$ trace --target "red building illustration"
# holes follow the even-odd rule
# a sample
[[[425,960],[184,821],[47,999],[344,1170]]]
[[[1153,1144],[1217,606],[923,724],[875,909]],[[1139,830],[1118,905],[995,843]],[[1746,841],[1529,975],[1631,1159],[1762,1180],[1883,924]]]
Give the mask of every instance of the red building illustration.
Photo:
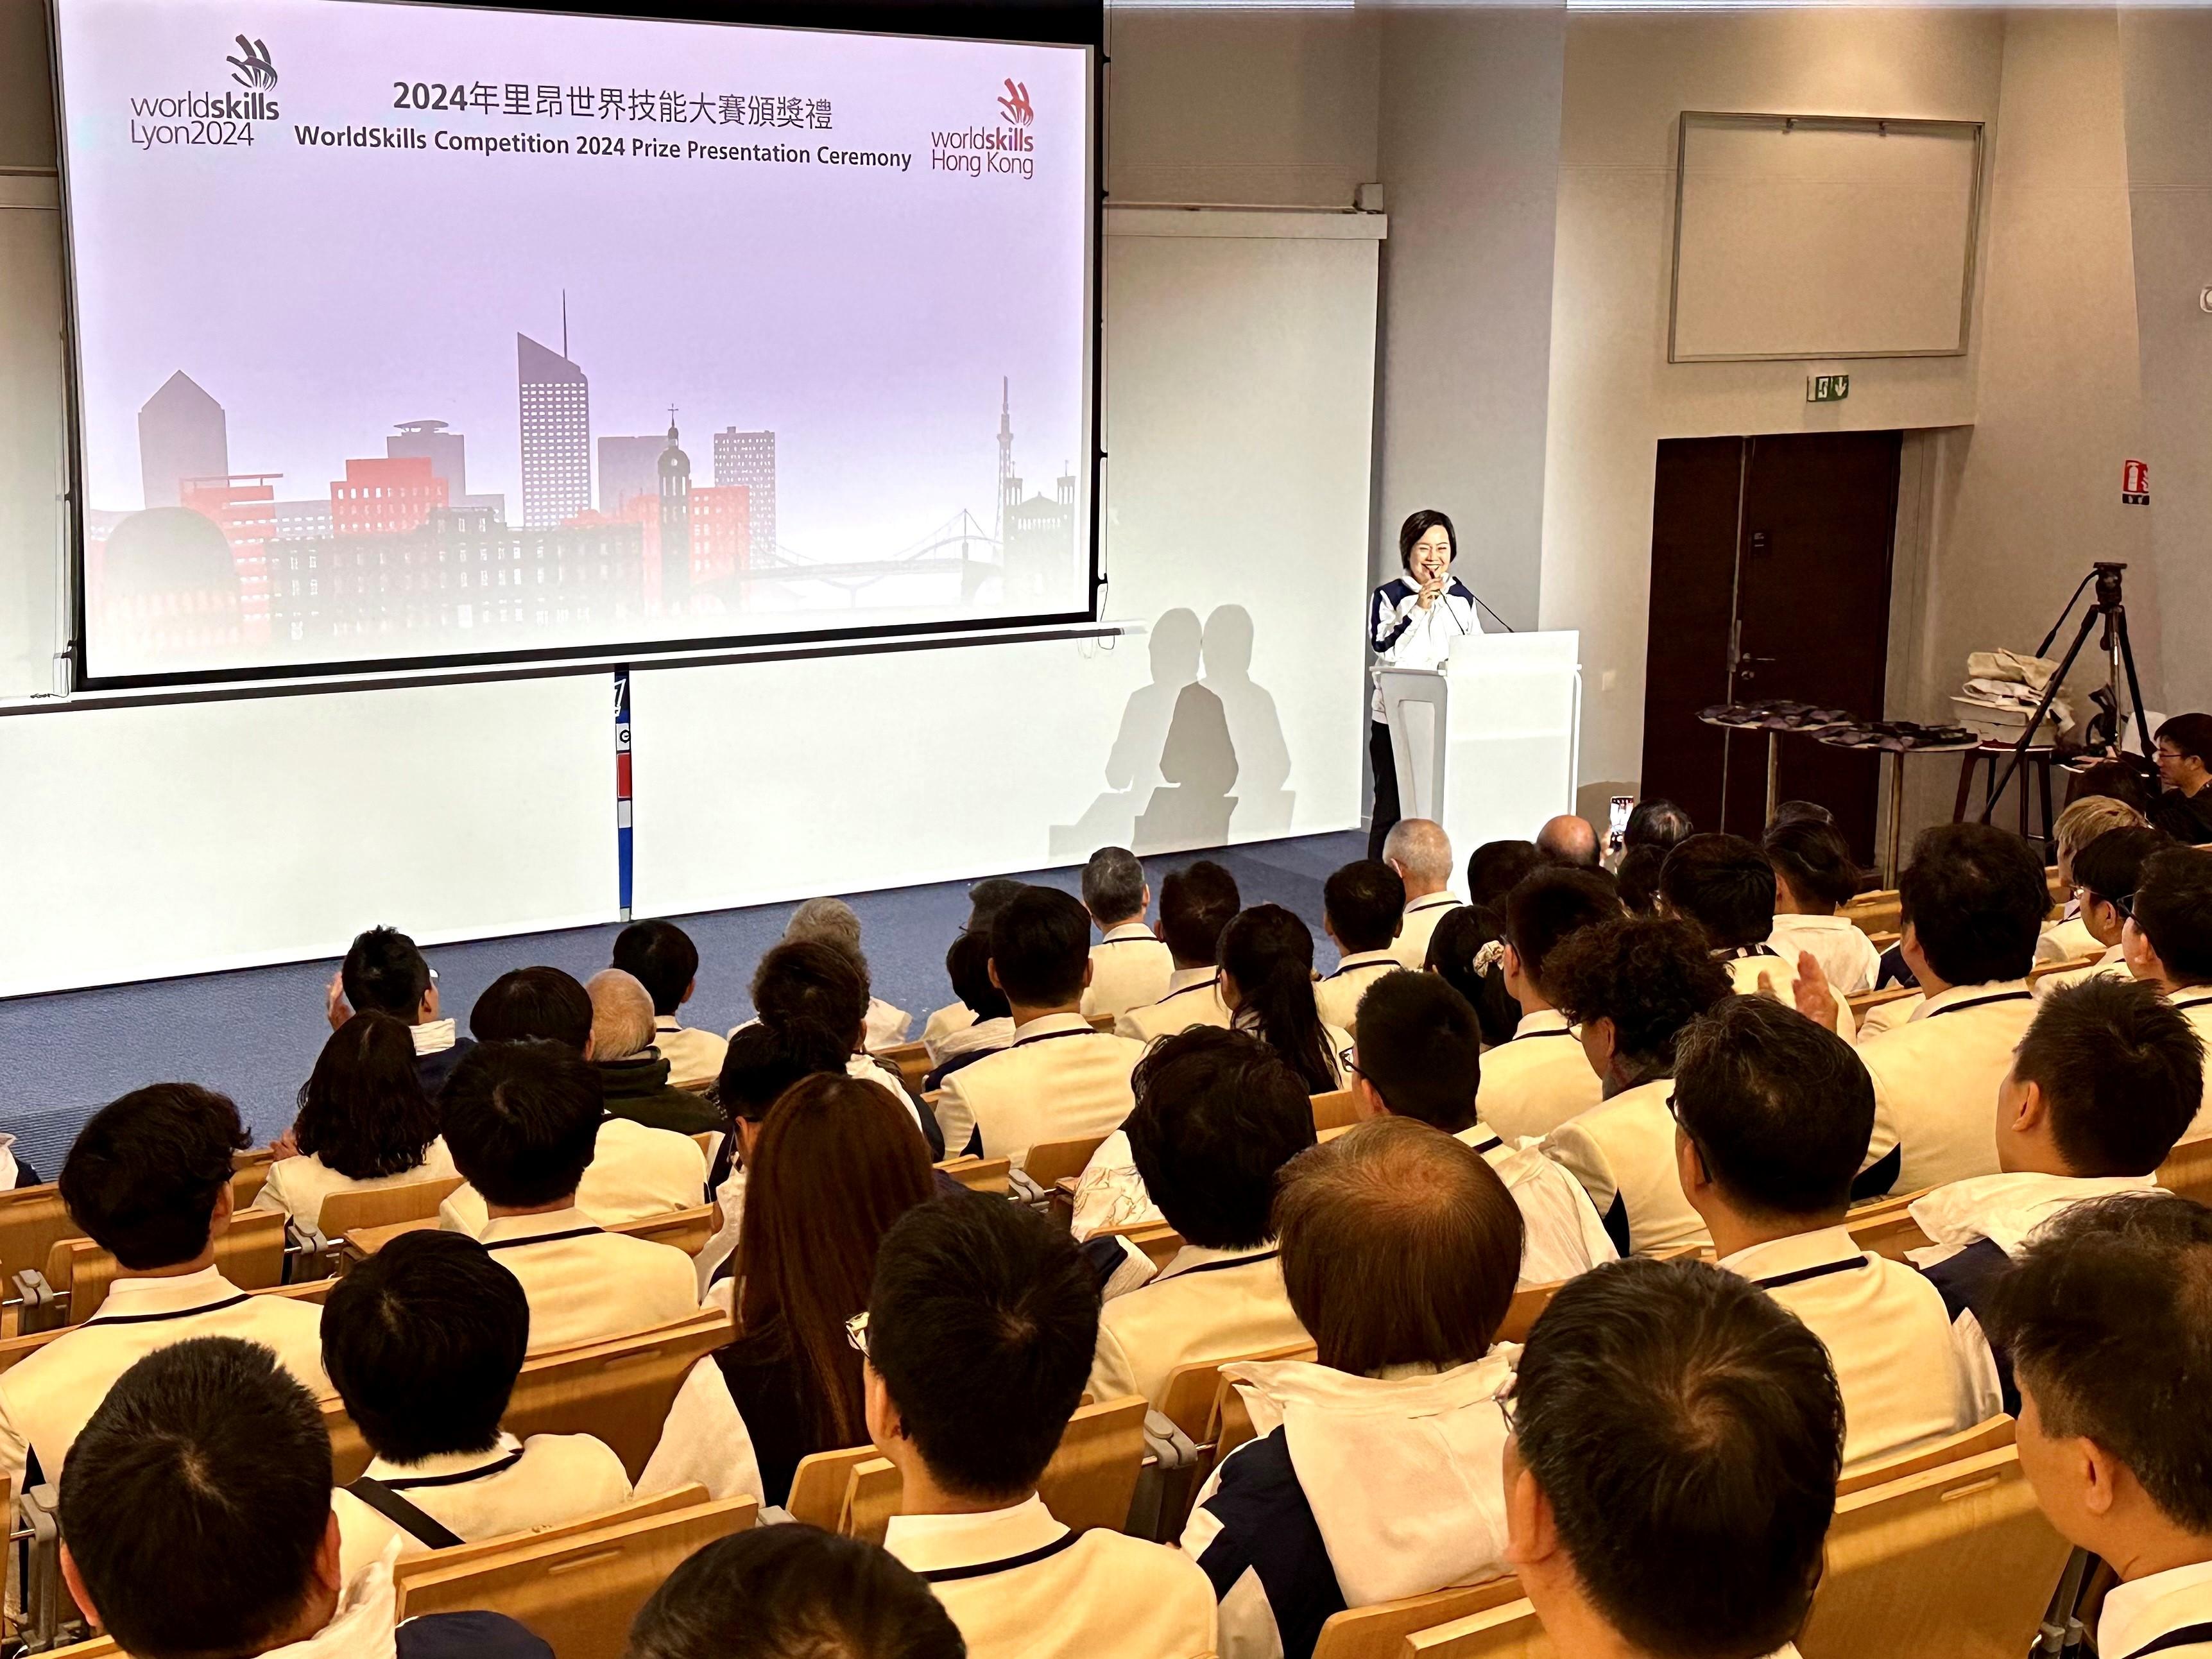
[[[230,548],[237,578],[237,617],[242,638],[248,642],[262,642],[269,638],[270,595],[267,544],[276,538],[274,483],[282,474],[249,474],[185,478],[179,481],[179,505],[210,520],[221,530]]]
[[[431,457],[419,455],[346,459],[346,478],[331,483],[332,533],[339,537],[413,532],[433,514],[448,507],[447,482],[436,475]]]
[[[749,487],[696,486],[688,492],[692,580],[695,585],[722,580],[747,568],[750,559],[752,503]]]

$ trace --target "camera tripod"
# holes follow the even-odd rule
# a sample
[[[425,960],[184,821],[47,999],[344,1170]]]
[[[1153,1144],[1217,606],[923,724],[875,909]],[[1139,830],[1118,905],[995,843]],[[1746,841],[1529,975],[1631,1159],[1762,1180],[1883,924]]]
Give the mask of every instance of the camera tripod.
[[[2150,752],[2150,741],[2122,592],[2124,562],[2094,562],[2091,573],[2081,580],[2035,654],[2046,656],[2077,599],[2094,582],[2095,597],[2083,615],[2072,643],[2046,686],[2009,759],[1989,792],[1980,821],[1990,823],[1996,805],[2021,769],[2057,695],[2082,650],[2093,628],[2102,623],[2100,648],[2106,659],[2106,707],[2112,724],[2108,754],[2122,753],[2125,725],[2124,708],[2131,708],[2136,718],[2137,743],[2147,759]],[[2121,676],[2124,670],[2127,704],[2121,702]]]

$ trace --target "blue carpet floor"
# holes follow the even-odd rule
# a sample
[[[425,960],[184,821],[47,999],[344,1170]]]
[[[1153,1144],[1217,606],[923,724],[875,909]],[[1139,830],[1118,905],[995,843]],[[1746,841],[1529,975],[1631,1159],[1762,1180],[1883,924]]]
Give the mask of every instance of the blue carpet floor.
[[[338,963],[322,961],[0,1000],[0,1127],[17,1136],[17,1155],[52,1179],[80,1126],[102,1103],[131,1089],[162,1079],[196,1081],[233,1097],[258,1142],[289,1126],[295,1093],[329,1032],[323,1014],[325,988]],[[848,896],[860,915],[877,994],[921,1018],[951,998],[943,969],[943,953],[968,914],[964,881]],[[1169,869],[1211,855],[1235,872],[1245,903],[1279,902],[1303,915],[1316,934],[1317,967],[1332,968],[1335,954],[1321,931],[1321,886],[1331,870],[1364,854],[1364,834],[1351,831],[1146,860],[1154,886]],[[758,957],[777,939],[792,906],[717,912],[679,918],[702,957],[697,991],[684,1016],[686,1024],[722,1031],[751,1015],[747,988]],[[466,1029],[467,1009],[492,979],[519,965],[553,964],[583,979],[607,964],[616,925],[438,946],[429,951],[446,1010]],[[1025,878],[1075,890],[1076,871],[1030,872]]]

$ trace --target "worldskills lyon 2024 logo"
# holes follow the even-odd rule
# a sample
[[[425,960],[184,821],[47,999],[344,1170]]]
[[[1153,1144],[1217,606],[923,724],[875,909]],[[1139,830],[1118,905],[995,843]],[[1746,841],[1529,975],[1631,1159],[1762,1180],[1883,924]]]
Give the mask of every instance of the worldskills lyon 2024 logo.
[[[277,120],[281,109],[271,94],[280,79],[265,41],[241,34],[234,38],[238,54],[222,58],[231,70],[231,80],[242,92],[219,89],[131,99],[130,138],[137,148],[250,146],[255,142],[254,123]]]
[[[1036,115],[1025,83],[1009,78],[1003,80],[1004,93],[997,97],[998,118],[990,125],[933,132],[933,170],[977,178],[993,175],[1031,179],[1035,170],[1035,138],[1030,129]]]

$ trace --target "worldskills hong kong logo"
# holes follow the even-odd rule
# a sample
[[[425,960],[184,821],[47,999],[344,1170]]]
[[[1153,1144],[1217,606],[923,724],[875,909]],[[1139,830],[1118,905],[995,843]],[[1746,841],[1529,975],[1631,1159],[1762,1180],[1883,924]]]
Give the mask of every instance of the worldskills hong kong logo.
[[[1028,127],[1035,119],[1035,112],[1025,84],[1007,77],[1003,83],[1006,93],[997,100],[1008,123],[1019,127]]]
[[[1036,140],[1030,130],[1036,113],[1025,82],[1007,76],[1000,82],[1004,90],[995,97],[996,110],[987,122],[932,132],[932,171],[977,179],[993,176],[1029,179],[1034,177]]]

